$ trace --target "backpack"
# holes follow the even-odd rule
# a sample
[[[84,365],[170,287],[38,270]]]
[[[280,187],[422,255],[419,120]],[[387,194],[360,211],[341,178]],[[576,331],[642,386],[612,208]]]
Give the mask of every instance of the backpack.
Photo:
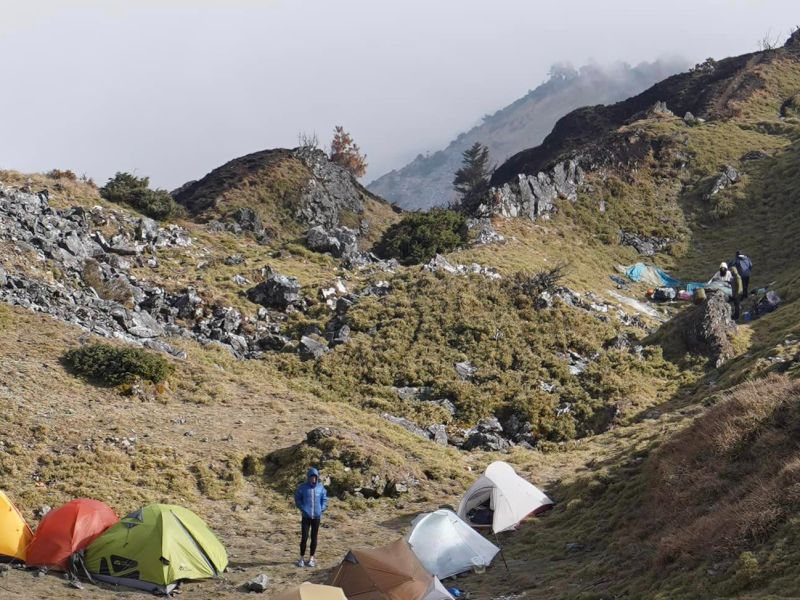
[[[663,287],[656,289],[653,295],[653,299],[660,302],[671,301],[675,299],[676,295],[676,289],[669,287]]]

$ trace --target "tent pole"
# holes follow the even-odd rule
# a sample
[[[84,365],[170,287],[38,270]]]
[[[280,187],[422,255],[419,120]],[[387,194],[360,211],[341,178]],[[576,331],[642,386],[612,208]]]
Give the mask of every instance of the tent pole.
[[[500,543],[499,538],[497,533],[493,533],[498,546],[500,549],[500,554],[504,564],[507,571],[509,571],[508,565],[505,557],[502,545]]]

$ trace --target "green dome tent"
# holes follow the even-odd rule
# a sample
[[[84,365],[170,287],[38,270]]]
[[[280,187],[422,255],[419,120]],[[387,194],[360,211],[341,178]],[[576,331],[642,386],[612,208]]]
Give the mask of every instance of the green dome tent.
[[[176,505],[151,504],[126,516],[90,544],[85,553],[85,566],[95,579],[103,582],[128,586],[149,591],[167,593],[173,590],[180,581],[217,577],[226,567],[228,562],[226,550],[202,519],[188,509]]]

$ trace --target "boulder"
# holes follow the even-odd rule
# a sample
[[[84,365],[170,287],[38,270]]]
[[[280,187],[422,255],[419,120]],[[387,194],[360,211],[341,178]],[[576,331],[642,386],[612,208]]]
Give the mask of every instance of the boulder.
[[[149,313],[142,311],[133,311],[121,308],[112,312],[112,316],[119,322],[130,335],[139,338],[152,338],[164,335],[164,329]]]
[[[713,183],[711,188],[706,197],[706,199],[718,193],[728,187],[736,183],[740,180],[740,175],[734,167],[730,165],[726,165],[722,170],[722,172]]]
[[[478,449],[499,452],[506,452],[510,449],[511,445],[508,440],[496,433],[490,433],[478,431],[471,432],[463,444],[462,448],[468,451]]]
[[[448,438],[446,425],[442,424],[435,424],[428,427],[427,431],[431,440],[440,445],[446,446],[449,440]]]
[[[227,219],[231,222],[239,226],[239,231],[244,231],[253,233],[257,235],[263,233],[263,226],[259,215],[252,208],[246,207],[242,207],[234,210],[227,214]]]
[[[329,349],[325,344],[309,336],[301,336],[298,352],[302,360],[316,360],[321,358]]]
[[[358,250],[358,233],[351,229],[343,226],[327,229],[321,225],[310,228],[306,237],[306,244],[308,248],[314,251],[324,253],[329,253],[333,256],[339,258],[344,258],[354,255]]]
[[[687,317],[683,334],[689,350],[708,356],[716,367],[719,367],[736,354],[731,339],[737,327],[731,318],[731,307],[725,294],[719,291],[710,291],[705,302],[691,309],[692,311]]]
[[[290,277],[274,272],[265,280],[247,291],[247,296],[251,301],[266,307],[285,309],[299,303],[301,299],[300,294],[300,286],[298,280],[294,277]]]

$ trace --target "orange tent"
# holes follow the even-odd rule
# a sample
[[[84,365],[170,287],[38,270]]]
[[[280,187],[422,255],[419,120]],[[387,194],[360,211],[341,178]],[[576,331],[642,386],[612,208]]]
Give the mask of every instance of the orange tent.
[[[120,520],[112,509],[102,502],[90,499],[76,499],[46,514],[39,525],[27,550],[26,564],[30,566],[52,567],[67,570],[70,555],[86,547],[108,528]]]

